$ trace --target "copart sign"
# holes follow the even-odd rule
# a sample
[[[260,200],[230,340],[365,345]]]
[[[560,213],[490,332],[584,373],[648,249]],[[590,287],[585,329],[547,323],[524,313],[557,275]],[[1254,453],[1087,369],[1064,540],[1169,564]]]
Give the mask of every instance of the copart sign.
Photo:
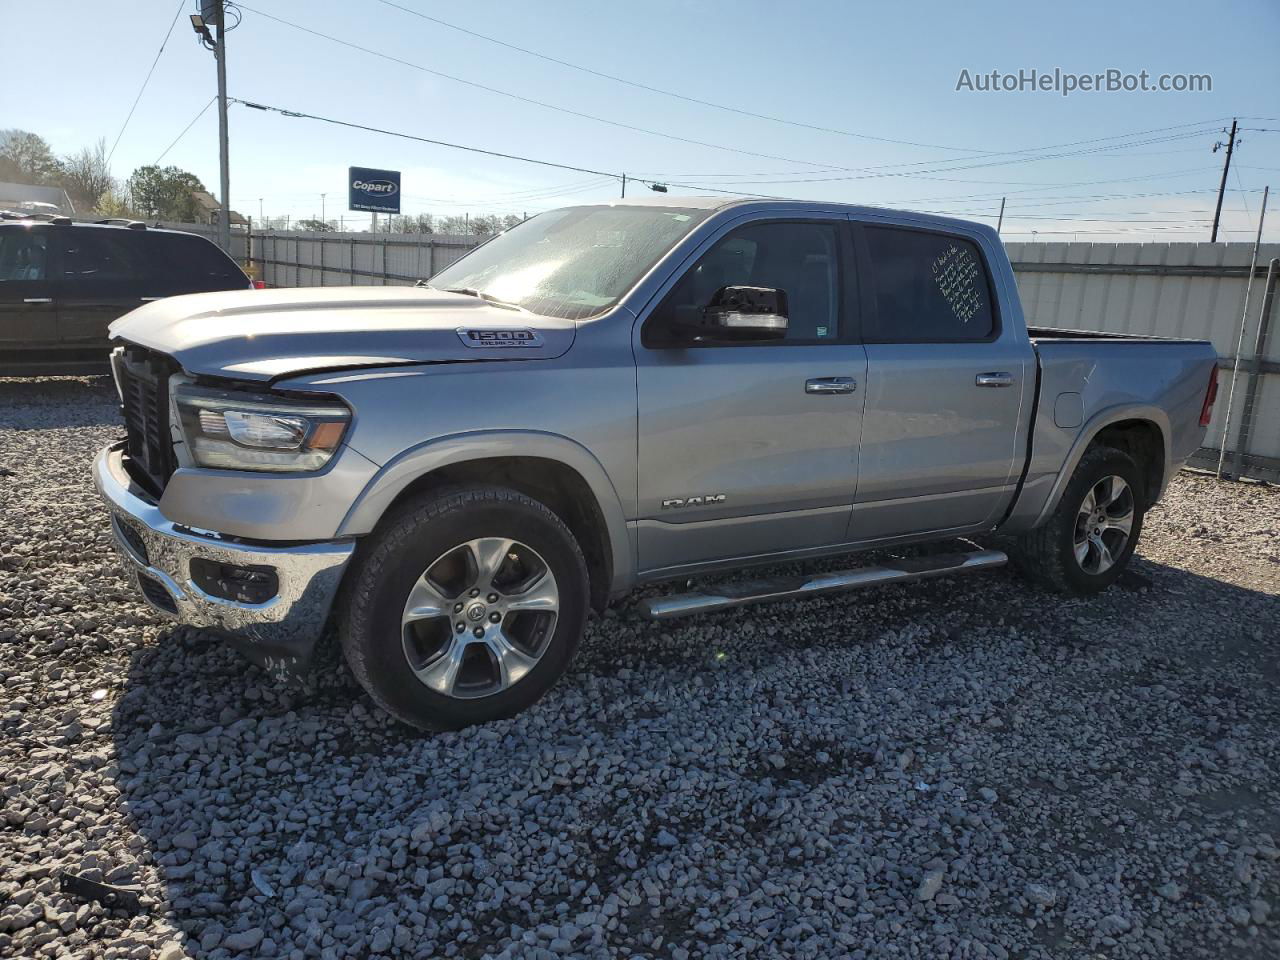
[[[401,212],[400,199],[400,172],[359,167],[349,167],[349,210],[397,214]]]

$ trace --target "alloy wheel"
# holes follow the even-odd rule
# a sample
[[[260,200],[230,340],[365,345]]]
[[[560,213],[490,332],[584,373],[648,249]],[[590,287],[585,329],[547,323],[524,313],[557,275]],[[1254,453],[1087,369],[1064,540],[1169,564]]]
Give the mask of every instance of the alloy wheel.
[[[556,579],[546,561],[530,546],[508,538],[486,537],[470,540],[445,552],[428,566],[409,591],[402,615],[402,642],[406,660],[417,679],[434,692],[459,699],[474,699],[502,692],[523,679],[533,670],[550,644],[561,603]]]
[[[1077,563],[1084,572],[1091,575],[1099,575],[1111,569],[1123,553],[1129,541],[1135,516],[1135,502],[1132,488],[1122,477],[1111,475],[1101,479],[1089,489],[1078,511],[1074,532],[1073,551]]]

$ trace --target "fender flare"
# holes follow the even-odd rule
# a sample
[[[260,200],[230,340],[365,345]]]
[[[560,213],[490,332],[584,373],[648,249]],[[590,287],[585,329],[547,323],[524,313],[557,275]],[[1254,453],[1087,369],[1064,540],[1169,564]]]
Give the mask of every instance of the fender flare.
[[[1170,426],[1167,414],[1157,406],[1145,404],[1121,404],[1106,408],[1096,413],[1085,423],[1069,451],[1043,507],[1032,526],[1037,527],[1045,523],[1058,506],[1068,483],[1084,454],[1100,432],[1109,426],[1124,421],[1137,420],[1151,422],[1159,431],[1163,448],[1162,481],[1161,489],[1151,498],[1152,503],[1159,498],[1170,481],[1171,452],[1170,443]]]
[[[528,430],[478,430],[438,437],[405,450],[382,466],[354,501],[339,526],[337,537],[356,537],[370,533],[396,498],[416,480],[438,469],[468,461],[504,457],[533,457],[557,462],[575,471],[589,487],[603,518],[612,564],[612,593],[628,587],[634,582],[635,563],[631,541],[621,500],[607,471],[587,448],[565,436],[548,432]]]

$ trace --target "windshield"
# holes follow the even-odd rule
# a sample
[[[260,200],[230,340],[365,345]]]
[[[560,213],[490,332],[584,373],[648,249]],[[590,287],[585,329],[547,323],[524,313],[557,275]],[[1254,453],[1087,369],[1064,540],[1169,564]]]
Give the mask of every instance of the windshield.
[[[493,299],[513,303],[538,314],[573,319],[587,318],[610,307],[667,251],[708,215],[706,210],[684,208],[622,207],[572,207],[541,214],[498,236],[434,276],[430,282],[437,289],[470,290]]]

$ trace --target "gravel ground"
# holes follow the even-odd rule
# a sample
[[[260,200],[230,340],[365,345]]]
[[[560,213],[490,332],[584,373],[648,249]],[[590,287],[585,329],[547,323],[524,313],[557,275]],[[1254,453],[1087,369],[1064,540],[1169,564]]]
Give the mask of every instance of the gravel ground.
[[[376,713],[332,655],[306,684],[279,686],[213,639],[167,625],[136,598],[118,572],[88,472],[91,453],[120,433],[109,387],[99,381],[0,382],[0,717],[0,957],[665,957],[1275,957],[1280,954],[1280,493],[1184,474],[1148,520],[1139,560],[1119,586],[1094,600],[1063,600],[1032,590],[1007,571],[652,625],[624,605],[593,625],[569,676],[540,704],[515,720],[445,735],[412,735]],[[142,887],[141,904],[110,909],[59,887],[62,873]]]

